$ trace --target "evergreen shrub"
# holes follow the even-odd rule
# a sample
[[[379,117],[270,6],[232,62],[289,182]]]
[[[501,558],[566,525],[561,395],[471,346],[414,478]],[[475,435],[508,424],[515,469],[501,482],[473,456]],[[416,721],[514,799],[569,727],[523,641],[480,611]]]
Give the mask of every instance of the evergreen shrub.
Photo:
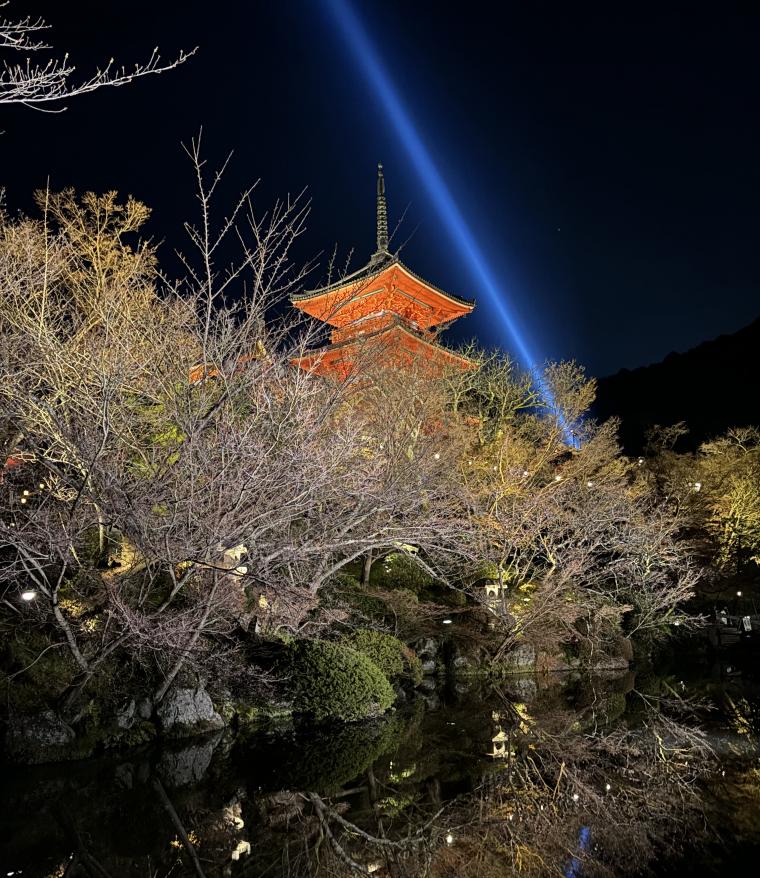
[[[374,662],[388,679],[392,681],[403,676],[409,677],[415,686],[421,683],[423,675],[421,661],[413,650],[396,637],[379,631],[368,629],[357,629],[345,637],[342,642],[364,655]]]
[[[400,677],[403,673],[404,667],[403,643],[394,636],[379,631],[368,629],[356,629],[340,641],[370,659],[383,673],[388,680]]]
[[[290,651],[290,666],[298,710],[312,714],[317,720],[336,719],[350,721],[383,714],[392,704],[395,697],[392,687],[378,666],[365,656],[345,644],[316,640],[305,640],[295,643]]]

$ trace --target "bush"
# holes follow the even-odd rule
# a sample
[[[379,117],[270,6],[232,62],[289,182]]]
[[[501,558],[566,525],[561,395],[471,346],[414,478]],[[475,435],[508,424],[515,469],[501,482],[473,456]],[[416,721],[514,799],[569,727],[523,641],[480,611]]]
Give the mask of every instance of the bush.
[[[297,709],[309,713],[319,720],[333,718],[350,721],[378,715],[386,711],[394,701],[394,692],[381,670],[366,656],[343,644],[314,640],[296,642],[290,652],[290,671],[293,678]]]
[[[404,553],[394,552],[378,560],[373,564],[370,576],[370,583],[373,587],[387,590],[396,589],[405,589],[419,595],[436,588],[436,581],[412,558]]]
[[[367,629],[357,629],[345,637],[342,642],[369,658],[375,664],[379,667],[388,680],[393,680],[403,676],[409,677],[415,685],[419,685],[422,679],[422,672],[421,661],[413,650],[396,637],[379,631]]]
[[[389,681],[403,674],[404,668],[403,643],[393,636],[379,631],[367,629],[358,629],[343,638],[341,642],[370,659],[383,673]]]

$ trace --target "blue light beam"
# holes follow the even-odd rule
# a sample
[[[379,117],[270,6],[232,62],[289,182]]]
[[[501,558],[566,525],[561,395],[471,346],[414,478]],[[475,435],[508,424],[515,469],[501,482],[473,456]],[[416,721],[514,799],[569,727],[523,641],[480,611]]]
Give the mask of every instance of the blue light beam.
[[[404,106],[394,85],[380,57],[348,0],[325,0],[349,48],[379,99],[427,193],[436,207],[455,246],[469,266],[510,337],[519,360],[537,375],[540,389],[549,409],[558,417],[568,444],[576,445],[576,441],[556,405],[550,390],[542,380],[536,362],[515,320],[507,308],[494,275],[470,228]]]

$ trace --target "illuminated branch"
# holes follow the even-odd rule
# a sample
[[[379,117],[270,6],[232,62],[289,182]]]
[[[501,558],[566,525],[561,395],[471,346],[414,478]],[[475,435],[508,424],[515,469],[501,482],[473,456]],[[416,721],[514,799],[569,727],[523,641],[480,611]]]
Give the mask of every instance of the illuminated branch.
[[[61,59],[52,59],[36,63],[29,57],[25,62],[13,64],[3,61],[0,67],[0,104],[19,104],[45,112],[62,112],[67,107],[50,107],[46,106],[92,92],[102,87],[116,87],[128,84],[141,77],[166,72],[182,64],[195,53],[196,49],[181,51],[175,60],[163,64],[157,47],[146,63],[136,64],[131,68],[117,65],[113,59],[87,79],[77,82],[72,79],[77,68],[69,61],[68,53]],[[48,44],[36,39],[36,35],[50,27],[40,18],[28,17],[17,21],[0,18],[0,49],[33,52],[51,48]]]

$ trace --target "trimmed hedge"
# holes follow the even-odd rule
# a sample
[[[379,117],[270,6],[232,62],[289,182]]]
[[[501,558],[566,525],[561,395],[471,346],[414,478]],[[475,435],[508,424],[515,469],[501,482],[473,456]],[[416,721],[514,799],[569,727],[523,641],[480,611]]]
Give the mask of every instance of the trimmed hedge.
[[[344,637],[341,642],[370,659],[383,673],[389,681],[402,675],[404,671],[403,643],[394,636],[378,631],[370,629],[357,629]]]
[[[366,656],[378,666],[383,673],[390,681],[405,676],[411,679],[415,687],[421,683],[423,674],[420,660],[414,650],[392,635],[370,629],[358,629],[343,637],[342,642]]]
[[[344,644],[317,640],[303,640],[294,644],[290,651],[290,666],[298,710],[312,714],[317,720],[336,719],[351,721],[382,714],[392,705],[395,697],[392,687],[378,666],[366,656]]]

